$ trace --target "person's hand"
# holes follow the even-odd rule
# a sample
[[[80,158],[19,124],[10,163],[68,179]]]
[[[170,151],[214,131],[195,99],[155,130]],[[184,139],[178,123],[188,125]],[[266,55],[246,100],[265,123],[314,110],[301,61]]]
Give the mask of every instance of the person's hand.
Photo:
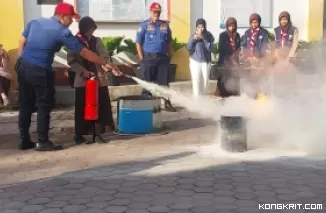
[[[108,64],[110,63],[103,65],[102,68],[106,71],[112,70],[110,71],[116,76],[121,76],[122,74],[122,73],[116,65],[112,64]]]
[[[195,33],[193,37],[196,41],[197,40],[201,39],[201,36],[200,35]]]
[[[85,71],[81,73],[81,76],[85,79],[87,79],[91,77],[93,73],[89,71]]]

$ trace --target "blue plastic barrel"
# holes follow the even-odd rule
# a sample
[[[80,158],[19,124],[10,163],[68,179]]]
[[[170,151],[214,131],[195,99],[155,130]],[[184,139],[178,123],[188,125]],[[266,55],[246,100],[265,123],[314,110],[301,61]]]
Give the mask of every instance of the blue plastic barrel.
[[[162,126],[161,113],[161,99],[156,97],[132,96],[125,96],[118,99],[117,119],[118,129],[120,133],[127,134],[147,134],[156,132],[160,131]]]

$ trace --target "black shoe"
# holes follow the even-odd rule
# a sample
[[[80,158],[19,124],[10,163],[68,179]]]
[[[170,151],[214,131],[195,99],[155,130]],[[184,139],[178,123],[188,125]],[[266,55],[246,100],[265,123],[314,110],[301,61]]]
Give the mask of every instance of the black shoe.
[[[20,141],[19,147],[17,147],[21,150],[26,150],[35,148],[35,143],[30,140],[26,141],[28,142],[24,141]]]
[[[177,110],[172,106],[174,105],[172,105],[170,100],[165,100],[165,109],[170,112],[176,112]]]
[[[74,135],[74,143],[77,145],[81,144],[86,142],[86,140],[83,136],[79,135]]]
[[[95,136],[94,140],[86,142],[86,144],[91,144],[98,143],[103,144],[101,143],[106,143],[108,142],[104,140],[101,135],[96,135],[96,138]]]
[[[64,148],[60,145],[55,145],[51,142],[49,141],[45,143],[39,143],[41,142],[36,143],[36,145],[35,150],[38,151],[54,151],[61,150]]]
[[[96,142],[99,143],[107,143],[107,141],[105,141],[101,135],[97,135],[95,139]]]

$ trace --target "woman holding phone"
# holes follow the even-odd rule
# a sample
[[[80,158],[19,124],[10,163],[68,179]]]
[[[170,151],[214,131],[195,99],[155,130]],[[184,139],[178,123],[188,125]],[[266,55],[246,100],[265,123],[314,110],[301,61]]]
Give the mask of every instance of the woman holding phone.
[[[3,106],[7,106],[11,103],[10,102],[8,98],[8,95],[10,87],[10,82],[12,78],[12,76],[8,67],[9,59],[8,53],[3,49],[3,45],[1,43],[0,48],[0,98],[3,105]]]
[[[214,41],[215,40],[213,36],[206,28],[206,21],[201,18],[196,21],[196,31],[190,37],[187,45],[187,49],[190,54],[190,70],[192,82],[193,90],[193,96],[197,97],[206,93],[208,88],[210,70],[211,66],[211,54],[213,49]]]

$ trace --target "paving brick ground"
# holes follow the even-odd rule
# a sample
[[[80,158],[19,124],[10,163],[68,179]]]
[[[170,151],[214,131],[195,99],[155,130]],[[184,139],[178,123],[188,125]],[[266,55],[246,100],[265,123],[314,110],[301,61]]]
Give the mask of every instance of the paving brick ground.
[[[22,152],[15,149],[16,143],[14,139],[18,130],[14,128],[14,115],[10,118],[5,114],[1,114],[0,185],[0,213],[166,213],[218,213],[292,212],[296,213],[307,212],[326,212],[326,162],[324,158],[318,157],[282,157],[270,160],[252,160],[245,158],[236,158],[221,156],[203,155],[198,151],[210,144],[216,133],[216,124],[195,117],[184,111],[176,113],[164,113],[165,125],[169,127],[169,133],[164,135],[153,135],[135,138],[119,137],[105,137],[112,142],[105,144],[84,145],[71,147],[60,152],[42,153],[31,151]],[[323,204],[323,210],[294,209],[290,210],[265,210],[259,209],[259,204]],[[57,131],[53,136],[55,142],[71,144],[71,135],[64,131]],[[56,116],[61,117],[61,127],[53,126],[59,128],[65,128],[72,119],[71,114],[67,110],[63,110]],[[53,115],[54,124],[56,119]]]

